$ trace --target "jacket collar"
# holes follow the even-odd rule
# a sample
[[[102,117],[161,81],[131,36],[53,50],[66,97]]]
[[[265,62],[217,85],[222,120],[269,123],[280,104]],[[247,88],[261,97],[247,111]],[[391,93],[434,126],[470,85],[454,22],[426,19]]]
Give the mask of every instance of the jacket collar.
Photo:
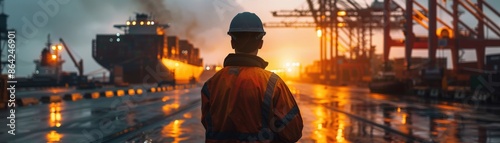
[[[264,69],[267,67],[268,63],[261,58],[257,56],[253,55],[243,54],[230,54],[225,58],[224,63],[224,67],[229,66],[240,66],[255,67],[259,67],[263,69]]]

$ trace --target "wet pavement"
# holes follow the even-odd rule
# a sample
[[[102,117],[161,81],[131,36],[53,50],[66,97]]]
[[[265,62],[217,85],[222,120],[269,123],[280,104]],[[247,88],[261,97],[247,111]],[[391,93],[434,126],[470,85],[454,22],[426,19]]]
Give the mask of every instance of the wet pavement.
[[[366,88],[352,87],[332,87],[320,85],[287,82],[297,101],[304,121],[303,136],[299,142],[307,143],[354,142],[413,142],[472,143],[476,142],[487,143],[495,143],[500,142],[500,107],[493,105],[471,104],[467,102],[448,102],[429,100],[404,95],[392,96],[377,94],[371,94]],[[200,87],[189,89],[184,89],[144,95],[127,96],[46,104],[17,108],[16,115],[16,136],[12,136],[6,133],[7,128],[2,128],[0,134],[1,142],[68,142],[72,143],[87,142],[142,142],[146,141],[161,142],[204,142],[204,129],[200,121],[201,116],[200,107]],[[0,110],[1,116],[6,115],[6,110]],[[0,120],[1,124],[6,124],[6,120]]]
[[[331,134],[327,134],[328,138],[325,142],[342,142],[346,137],[349,142],[368,142],[366,141],[357,141],[360,137],[366,137],[378,140],[373,142],[468,142],[500,142],[499,116],[491,113],[475,110],[468,105],[464,105],[455,103],[437,102],[430,100],[422,100],[403,95],[397,96],[390,96],[378,94],[370,94],[368,90],[354,87],[339,87],[335,88],[318,85],[313,86],[301,84],[290,84],[300,91],[301,101],[309,102],[317,110],[321,111],[326,110],[335,112],[325,114],[334,118],[326,117],[325,121],[320,120],[316,125],[321,126],[329,123],[328,119],[333,119],[333,122],[339,124],[332,127],[339,133],[342,133],[344,138],[339,138],[335,137]],[[324,115],[319,113],[315,113],[316,116],[320,117]],[[493,112],[499,108],[492,108]]]

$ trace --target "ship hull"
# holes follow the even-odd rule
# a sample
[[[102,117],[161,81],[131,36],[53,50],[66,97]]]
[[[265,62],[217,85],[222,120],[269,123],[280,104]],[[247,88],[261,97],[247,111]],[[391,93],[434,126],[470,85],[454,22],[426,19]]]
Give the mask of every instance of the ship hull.
[[[177,84],[189,83],[193,78],[197,80],[198,80],[200,76],[204,69],[202,68],[204,67],[189,64],[182,62],[170,59],[164,58],[166,59],[162,59],[162,65],[168,69],[174,74],[174,78]]]
[[[199,57],[199,53],[189,43],[179,46],[178,42],[175,42],[178,38],[172,38],[168,37],[172,42],[168,42],[166,36],[160,35],[97,35],[97,37],[93,42],[93,57],[95,61],[110,72],[110,82],[118,83],[122,82],[134,84],[149,83],[155,83],[175,80],[177,84],[187,83],[193,79],[198,80],[203,70],[202,61]],[[190,54],[179,54],[179,51],[185,51]]]

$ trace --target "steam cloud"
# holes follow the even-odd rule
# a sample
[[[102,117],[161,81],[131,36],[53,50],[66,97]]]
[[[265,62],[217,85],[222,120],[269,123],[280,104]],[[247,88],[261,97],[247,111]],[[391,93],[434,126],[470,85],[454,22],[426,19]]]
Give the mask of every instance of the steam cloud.
[[[238,4],[237,0],[122,0],[107,1],[97,0],[85,0],[81,2],[87,14],[103,24],[111,22],[110,18],[114,19],[115,25],[119,16],[122,20],[118,23],[122,23],[127,19],[124,17],[134,17],[136,13],[143,13],[152,14],[153,18],[163,24],[168,24],[171,26],[167,30],[167,34],[177,36],[181,39],[188,39],[195,47],[199,48],[203,57],[221,57],[220,52],[226,50],[230,50],[229,38],[226,34],[231,20],[236,14],[245,10]],[[204,59],[209,63],[214,63],[213,59]],[[228,44],[220,44],[226,42]]]
[[[168,30],[168,35],[175,35],[182,39],[188,39],[197,47],[201,48],[202,52],[207,52],[212,51],[221,46],[220,44],[222,40],[227,40],[225,33],[233,16],[244,9],[234,1],[230,0],[134,0],[143,12],[144,11],[151,12],[157,21],[158,20],[162,23],[168,23],[172,26]]]

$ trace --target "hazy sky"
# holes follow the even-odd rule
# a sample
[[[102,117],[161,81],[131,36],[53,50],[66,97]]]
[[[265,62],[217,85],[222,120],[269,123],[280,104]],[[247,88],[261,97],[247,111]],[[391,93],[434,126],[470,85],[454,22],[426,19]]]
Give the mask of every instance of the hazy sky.
[[[304,0],[176,0],[109,0],[105,1],[99,0],[5,0],[5,11],[9,16],[8,27],[18,30],[17,71],[18,76],[27,76],[34,72],[35,67],[33,60],[38,58],[45,43],[47,34],[51,34],[53,43],[62,37],[79,59],[83,58],[84,62],[85,73],[102,69],[91,57],[91,42],[97,34],[123,33],[111,26],[115,24],[122,24],[137,12],[152,13],[163,22],[167,22],[171,24],[168,34],[177,35],[181,38],[187,38],[197,47],[201,49],[201,54],[206,64],[222,64],[224,57],[232,51],[229,38],[226,34],[229,22],[236,13],[244,11],[256,12],[264,22],[291,21],[295,20],[304,21],[312,19],[278,18],[272,17],[270,11],[283,10],[304,9],[307,5]],[[316,36],[316,31],[312,28],[297,29],[293,28],[266,28],[267,33],[264,38],[265,44],[259,55],[271,63],[268,69],[274,69],[282,67],[287,62],[300,62],[304,64],[309,64],[314,60],[319,60],[319,40]],[[77,71],[67,54],[63,53],[63,58],[67,61],[62,68],[66,71]],[[374,43],[377,47],[377,53],[381,53],[382,40],[380,31],[374,38]],[[403,48],[391,50],[391,57],[403,57]],[[474,28],[475,22],[466,14],[463,18]],[[500,0],[486,0],[496,7],[500,7]],[[426,56],[428,52],[422,51],[414,51],[414,56]],[[422,27],[415,26],[418,35],[426,35]],[[51,5],[46,10],[44,3],[56,2],[56,8]],[[35,31],[26,32],[26,27],[32,24]],[[360,4],[370,3],[374,0],[358,0]],[[467,53],[467,59],[475,58],[474,53]],[[439,16],[443,15],[445,20],[452,21],[450,17],[444,17],[445,13],[439,12]],[[394,32],[392,37],[399,37],[403,35],[399,32]],[[500,24],[500,19],[496,16],[493,20]],[[490,50],[486,52],[500,52],[500,50]],[[402,5],[402,0],[395,0]],[[419,0],[425,5],[426,0]]]

